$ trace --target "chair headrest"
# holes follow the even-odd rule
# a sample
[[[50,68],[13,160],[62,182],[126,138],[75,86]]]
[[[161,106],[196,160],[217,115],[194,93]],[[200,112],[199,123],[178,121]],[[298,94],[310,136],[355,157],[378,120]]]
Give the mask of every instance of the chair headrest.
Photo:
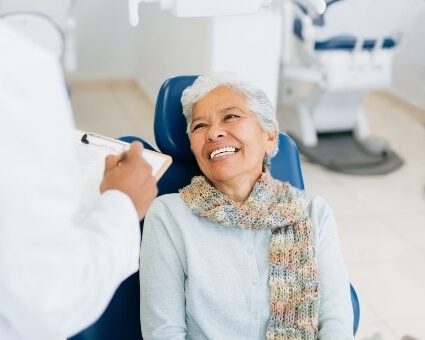
[[[188,75],[190,76],[178,76],[170,78],[164,82],[160,89],[157,100],[155,111],[154,126],[155,140],[157,145],[161,152],[172,156],[173,160],[177,160],[185,162],[196,162],[190,147],[189,139],[186,133],[186,121],[183,112],[182,105],[180,100],[183,91],[194,82],[197,76]]]

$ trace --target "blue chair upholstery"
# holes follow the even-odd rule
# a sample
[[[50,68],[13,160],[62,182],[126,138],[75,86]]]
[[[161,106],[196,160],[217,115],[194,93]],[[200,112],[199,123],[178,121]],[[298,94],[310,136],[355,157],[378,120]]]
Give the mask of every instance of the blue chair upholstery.
[[[172,156],[173,161],[170,167],[165,173],[158,184],[159,195],[176,192],[181,188],[190,183],[192,177],[201,173],[194,156],[190,149],[189,139],[186,133],[186,122],[182,113],[182,106],[180,100],[181,95],[184,89],[193,83],[197,76],[178,76],[165,81],[159,91],[156,104],[154,122],[154,131],[156,144],[161,152]]]
[[[358,329],[360,318],[360,305],[358,297],[356,292],[352,284],[350,282],[350,288],[351,298],[353,310],[354,318],[353,327],[353,331],[354,337],[356,334]]]
[[[133,136],[123,136],[118,139],[124,142],[130,143],[134,141],[138,141],[142,143],[145,149],[146,149],[150,150],[159,152],[158,151],[154,146],[145,140],[141,138]]]

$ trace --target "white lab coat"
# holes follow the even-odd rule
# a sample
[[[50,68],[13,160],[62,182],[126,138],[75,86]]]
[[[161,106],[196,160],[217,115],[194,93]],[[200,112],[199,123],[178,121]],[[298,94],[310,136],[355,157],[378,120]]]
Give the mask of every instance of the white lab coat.
[[[20,36],[0,20],[0,340],[26,339],[37,340],[58,339],[73,335],[93,323],[103,312],[121,281],[138,269],[140,233],[137,213],[129,197],[122,192],[111,190],[102,195],[94,209],[84,221],[78,224],[73,221],[80,201],[81,181],[73,146],[71,141],[73,122],[71,110],[60,65],[56,59]]]

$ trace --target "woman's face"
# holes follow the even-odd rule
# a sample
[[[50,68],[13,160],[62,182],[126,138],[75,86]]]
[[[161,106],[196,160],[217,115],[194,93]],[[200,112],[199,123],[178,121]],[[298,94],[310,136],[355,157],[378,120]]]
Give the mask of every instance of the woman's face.
[[[193,112],[193,118],[190,128],[191,133],[190,144],[200,168],[204,174],[214,185],[221,184],[235,180],[250,181],[245,183],[253,184],[258,179],[262,172],[262,165],[265,154],[273,151],[276,144],[277,131],[270,135],[261,128],[254,113],[252,113],[248,107],[246,99],[229,88],[219,86],[207,94],[204,98],[194,105]]]

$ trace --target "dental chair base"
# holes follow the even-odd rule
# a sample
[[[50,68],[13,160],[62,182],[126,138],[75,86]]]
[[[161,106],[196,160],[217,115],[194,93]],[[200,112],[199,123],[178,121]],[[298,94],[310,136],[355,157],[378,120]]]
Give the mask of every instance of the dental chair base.
[[[308,98],[299,101],[295,110],[288,116],[288,120],[284,125],[290,133],[297,136],[305,146],[316,146],[318,142],[318,134],[345,131],[353,131],[353,134],[359,139],[365,138],[369,136],[369,130],[365,115],[360,106],[363,101],[366,94],[364,91],[350,92],[335,92],[331,93],[318,90],[312,92]]]
[[[307,146],[295,135],[288,133],[296,143],[299,151],[311,161],[338,172],[354,175],[381,175],[390,173],[400,168],[404,162],[398,155],[389,148],[388,142],[383,139],[370,137],[359,140],[352,131],[344,131],[346,132],[324,133],[317,135],[317,144],[314,146]]]
[[[304,100],[300,100],[293,111],[288,110],[286,117],[282,125],[286,128],[287,133],[294,139],[301,153],[314,162],[336,171],[356,175],[377,175],[386,174],[396,170],[404,163],[390,148],[389,143],[383,139],[370,136],[368,124],[361,105],[366,94],[364,91],[348,92],[319,93],[313,90],[313,94]]]
[[[395,153],[391,151],[387,142],[378,138],[371,138],[366,117],[361,107],[368,91],[386,88],[391,84],[391,75],[390,71],[392,55],[389,51],[361,51],[326,51],[316,52],[316,57],[321,61],[317,65],[311,60],[307,60],[307,55],[302,56],[303,62],[308,66],[284,66],[282,70],[282,77],[286,82],[286,93],[292,93],[297,96],[295,83],[310,82],[312,86],[308,93],[292,99],[283,98],[287,105],[292,105],[292,110],[283,109],[285,113],[283,125],[288,133],[296,141],[300,151],[313,161],[336,171],[359,175],[376,175],[389,173],[399,168],[404,163]]]

